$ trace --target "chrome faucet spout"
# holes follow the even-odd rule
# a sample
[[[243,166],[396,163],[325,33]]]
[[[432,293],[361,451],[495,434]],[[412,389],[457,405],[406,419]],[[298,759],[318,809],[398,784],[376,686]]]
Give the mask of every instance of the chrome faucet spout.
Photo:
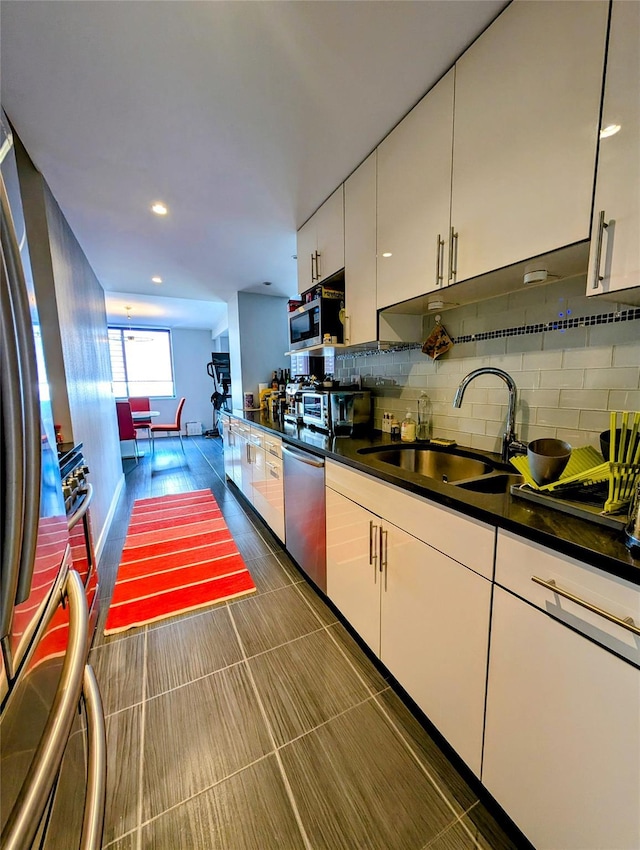
[[[460,409],[466,388],[477,376],[489,374],[499,376],[507,385],[509,396],[506,428],[503,436],[501,456],[503,461],[507,462],[509,458],[509,452],[512,445],[517,442],[515,430],[516,384],[512,377],[502,369],[495,367],[481,367],[467,374],[462,380],[455,393],[452,406]]]

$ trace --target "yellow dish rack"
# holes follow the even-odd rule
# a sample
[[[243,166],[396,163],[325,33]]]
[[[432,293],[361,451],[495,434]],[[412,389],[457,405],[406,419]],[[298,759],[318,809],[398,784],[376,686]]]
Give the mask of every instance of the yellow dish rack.
[[[604,504],[603,513],[616,513],[626,508],[632,497],[635,483],[640,473],[640,412],[610,412],[610,434],[616,436],[618,416],[621,417],[620,437],[611,439],[610,457],[607,461],[593,446],[587,446],[573,449],[567,466],[558,480],[545,485],[539,486],[532,477],[526,455],[511,457],[511,463],[523,477],[527,486],[538,492],[559,495],[576,487],[585,487],[608,481],[609,485],[608,497]]]

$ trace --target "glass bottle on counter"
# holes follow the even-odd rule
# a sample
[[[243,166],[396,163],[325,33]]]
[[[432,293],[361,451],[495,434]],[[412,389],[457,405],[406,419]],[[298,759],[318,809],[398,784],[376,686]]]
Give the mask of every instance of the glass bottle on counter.
[[[405,418],[401,424],[401,440],[407,442],[414,442],[416,439],[416,421],[412,418],[410,409],[409,411],[408,409]]]
[[[418,420],[416,437],[420,441],[427,441],[431,439],[432,430],[431,413],[431,403],[427,394],[422,392],[418,400]]]

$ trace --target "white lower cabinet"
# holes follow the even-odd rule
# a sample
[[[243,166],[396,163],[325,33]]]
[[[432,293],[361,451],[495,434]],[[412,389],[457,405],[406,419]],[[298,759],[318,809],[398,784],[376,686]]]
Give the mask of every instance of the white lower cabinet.
[[[360,635],[473,771],[480,776],[491,586],[489,581],[393,524],[327,487],[327,594]]]
[[[224,455],[225,473],[244,494],[279,539],[284,542],[284,496],[280,437],[272,436],[233,417],[228,417],[225,421],[224,431],[225,435]]]
[[[253,460],[252,501],[255,508],[277,537],[284,543],[284,500],[282,459],[264,448],[263,444],[251,445],[251,455]]]
[[[492,619],[484,761],[481,781],[538,850],[637,850],[640,846],[640,670],[503,589],[496,586]]]

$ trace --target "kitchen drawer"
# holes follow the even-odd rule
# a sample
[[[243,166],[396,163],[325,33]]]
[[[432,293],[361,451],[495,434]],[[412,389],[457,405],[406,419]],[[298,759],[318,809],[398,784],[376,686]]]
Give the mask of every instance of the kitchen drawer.
[[[636,628],[640,628],[640,587],[610,574],[500,529],[498,535],[495,579],[497,583],[559,620],[565,623],[640,667],[640,636],[627,628],[610,620],[607,615],[611,615],[621,620],[631,617]],[[534,581],[534,577],[546,582],[553,581],[559,589],[567,592],[599,610],[593,611]]]
[[[236,420],[234,427],[234,431],[247,440],[249,438],[251,431],[250,426],[241,422],[240,420]]]
[[[413,494],[337,463],[327,461],[325,469],[325,481],[328,486],[419,539],[490,580],[493,576],[495,528],[487,524],[435,504]]]
[[[282,442],[279,438],[275,438],[263,432],[263,447],[266,453],[281,459],[282,457]]]

